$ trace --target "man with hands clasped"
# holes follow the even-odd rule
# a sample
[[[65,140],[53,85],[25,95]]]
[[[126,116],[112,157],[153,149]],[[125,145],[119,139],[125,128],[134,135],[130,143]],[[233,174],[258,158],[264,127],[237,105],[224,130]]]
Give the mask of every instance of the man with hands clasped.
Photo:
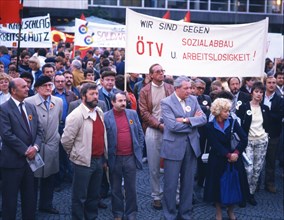
[[[2,140],[2,147],[0,163],[2,171],[2,205],[3,209],[2,216],[3,219],[16,219],[18,194],[19,190],[21,194],[22,219],[27,220],[31,220],[35,219],[36,205],[36,201],[34,187],[34,175],[26,159],[32,160],[40,149],[41,143],[42,130],[40,126],[37,113],[35,107],[31,104],[24,102],[24,100],[28,95],[29,88],[24,80],[20,78],[16,78],[11,81],[9,85],[9,90],[11,97],[9,100],[0,106],[0,120],[1,124],[0,129],[0,133]]]

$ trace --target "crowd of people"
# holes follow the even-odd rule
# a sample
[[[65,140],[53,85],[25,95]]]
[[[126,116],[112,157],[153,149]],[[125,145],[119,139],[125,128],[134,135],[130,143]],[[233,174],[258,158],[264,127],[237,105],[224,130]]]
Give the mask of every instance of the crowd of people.
[[[22,49],[18,60],[14,50],[0,45],[0,160],[2,187],[2,216],[4,220],[16,219],[18,192],[21,196],[22,219],[30,220],[35,219],[37,210],[52,214],[60,214],[53,204],[53,191],[60,191],[64,182],[72,183],[71,197],[72,205],[72,219],[98,219],[98,208],[108,208],[103,199],[111,195],[111,209],[115,220],[129,219],[136,220],[138,210],[136,190],[136,177],[137,169],[142,169],[142,163],[148,163],[152,202],[152,208],[163,211],[164,220],[192,219],[193,207],[194,184],[204,189],[204,202],[214,203],[216,210],[216,220],[222,219],[222,210],[225,205],[229,219],[235,220],[234,205],[246,207],[247,202],[256,207],[255,195],[262,183],[260,176],[265,175],[264,182],[265,190],[271,193],[277,193],[275,182],[275,172],[278,162],[283,169],[284,77],[284,60],[276,65],[266,61],[265,74],[264,78],[245,77],[241,79],[237,77],[222,78],[206,77],[172,76],[165,71],[161,64],[156,63],[150,66],[148,74],[125,73],[124,49],[102,48],[95,48],[87,52],[85,57],[81,57],[81,51],[73,51],[70,44],[61,42],[52,51],[44,48],[36,49]],[[220,181],[228,166],[234,166],[238,173],[241,197],[238,201],[227,204],[221,199],[222,189]],[[32,163],[40,155],[45,165],[32,170]],[[233,149],[231,142],[233,132],[238,136],[238,144]],[[209,153],[208,161],[201,160],[204,153]],[[250,162],[245,164],[244,153]],[[161,184],[161,175],[165,177]]]

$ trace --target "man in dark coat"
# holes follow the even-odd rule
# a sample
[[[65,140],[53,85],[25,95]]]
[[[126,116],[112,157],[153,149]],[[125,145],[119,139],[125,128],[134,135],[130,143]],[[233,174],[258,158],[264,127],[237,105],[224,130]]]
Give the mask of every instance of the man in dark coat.
[[[232,110],[235,114],[236,113],[241,105],[250,101],[251,99],[250,95],[241,91],[240,90],[241,83],[239,78],[237,77],[230,77],[227,82],[230,90],[234,97],[234,98],[232,101]]]
[[[11,97],[9,100],[0,106],[0,118],[1,124],[0,129],[0,133],[2,140],[2,147],[0,163],[2,171],[2,203],[3,211],[2,215],[3,219],[16,219],[18,194],[19,190],[21,194],[22,219],[27,220],[31,220],[35,219],[36,201],[34,187],[34,175],[27,161],[35,158],[36,153],[40,150],[41,142],[42,130],[40,126],[37,113],[35,107],[29,103],[25,103],[24,100],[28,95],[29,88],[24,80],[20,78],[16,78],[11,81],[9,85],[9,90]]]
[[[266,88],[263,100],[264,105],[268,106],[269,110],[268,130],[269,139],[268,144],[266,156],[265,175],[265,189],[269,192],[276,193],[275,180],[275,171],[276,161],[281,130],[282,122],[284,115],[283,108],[284,110],[284,99],[277,95],[275,91],[276,91],[276,79],[272,76],[266,78],[265,84]]]

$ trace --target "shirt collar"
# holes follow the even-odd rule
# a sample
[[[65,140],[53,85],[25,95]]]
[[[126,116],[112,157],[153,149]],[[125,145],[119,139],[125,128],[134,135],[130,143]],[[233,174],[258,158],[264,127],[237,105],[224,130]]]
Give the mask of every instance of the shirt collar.
[[[179,102],[183,101],[185,101],[180,98],[178,96],[175,91],[174,93],[177,98]]]
[[[151,84],[152,82],[152,86],[157,87],[162,87],[164,84],[164,82],[161,83],[163,84],[159,85],[155,84],[152,80]]]
[[[277,85],[277,88],[282,91],[284,90],[284,86],[282,85],[281,87]]]
[[[12,99],[15,103],[17,107],[18,107],[21,102],[19,101],[14,98],[11,96]],[[23,104],[25,102],[23,101],[22,101]]]
[[[103,87],[102,86],[102,91],[105,95],[110,96],[110,95],[113,91],[113,89],[109,92]]]
[[[95,109],[93,111],[88,108],[84,103],[83,105],[84,107],[87,112],[88,116],[94,121],[96,121],[97,115],[97,110],[96,112],[97,108],[96,106]]]
[[[55,87],[54,92],[56,94],[60,94],[56,88]],[[65,94],[66,92],[66,90],[64,89],[62,94]]]
[[[220,132],[225,133],[224,131],[225,131],[227,127],[229,127],[230,124],[229,119],[226,119],[224,122],[224,128],[221,128],[217,122],[216,117],[213,119],[213,124],[215,129],[219,130]]]
[[[91,113],[95,111],[95,108],[93,111],[88,108],[84,103],[83,105],[85,109],[88,113]]]
[[[267,93],[265,91],[265,98],[268,98],[266,99],[271,100],[274,96],[275,92],[272,93],[271,96],[267,96]]]
[[[240,92],[240,91],[238,93],[234,95],[237,100]]]
[[[51,97],[52,96],[47,96],[49,97],[45,100],[40,94],[39,96],[42,104],[43,103],[45,102],[43,101],[48,101],[46,102],[50,103]]]

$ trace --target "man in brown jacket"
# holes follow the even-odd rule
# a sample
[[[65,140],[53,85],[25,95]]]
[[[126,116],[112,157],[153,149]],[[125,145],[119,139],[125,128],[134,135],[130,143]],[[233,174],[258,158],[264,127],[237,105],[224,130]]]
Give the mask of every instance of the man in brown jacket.
[[[71,64],[71,68],[73,76],[73,85],[76,87],[80,85],[80,82],[84,80],[84,74],[82,70],[82,64],[80,60],[73,60]]]
[[[147,128],[145,134],[145,139],[147,151],[147,155],[150,175],[151,189],[152,193],[151,194],[154,200],[152,205],[156,209],[162,209],[161,199],[162,193],[160,182],[160,175],[159,171],[160,165],[160,150],[162,142],[162,135],[164,127],[163,121],[161,117],[161,112],[160,103],[162,99],[168,96],[174,92],[173,86],[164,82],[164,76],[165,70],[163,70],[162,66],[158,64],[153,64],[149,70],[150,77],[152,78],[152,82],[147,85],[141,89],[139,101],[139,105],[141,116],[143,123]]]

